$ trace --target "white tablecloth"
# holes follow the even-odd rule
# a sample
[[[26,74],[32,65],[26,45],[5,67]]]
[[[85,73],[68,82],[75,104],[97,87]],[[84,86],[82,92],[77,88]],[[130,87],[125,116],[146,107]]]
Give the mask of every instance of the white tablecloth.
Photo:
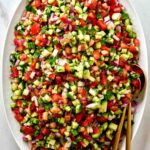
[[[148,99],[144,115],[138,132],[133,142],[132,143],[132,150],[150,150],[150,129],[149,131],[150,123],[150,119],[149,115],[150,113],[150,100]],[[3,43],[3,40],[5,36],[6,32],[6,28],[14,12],[14,11],[18,5],[18,2],[21,0],[0,0],[0,40],[1,38],[0,47],[0,59],[2,59],[2,55],[1,55]],[[0,97],[0,149],[3,150],[19,150],[19,149],[12,136],[9,129],[5,118],[4,111],[2,103],[2,99]],[[150,13],[149,8],[150,4],[150,0],[132,0],[137,12],[140,17],[144,30],[146,38],[148,50],[148,54],[150,58],[150,56],[150,31]],[[150,59],[149,61],[149,67],[150,65]],[[149,92],[149,96],[150,98],[150,94]],[[1,68],[1,63],[0,66]]]

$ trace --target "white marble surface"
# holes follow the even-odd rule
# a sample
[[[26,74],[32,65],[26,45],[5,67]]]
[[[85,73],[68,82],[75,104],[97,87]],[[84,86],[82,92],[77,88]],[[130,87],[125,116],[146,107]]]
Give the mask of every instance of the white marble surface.
[[[149,131],[150,123],[150,116],[149,118],[150,110],[150,103],[149,99],[148,99],[143,119],[137,134],[135,138],[132,143],[132,150],[149,150],[150,148],[150,129]],[[0,40],[1,38],[0,47],[0,59],[2,59],[2,50],[4,39],[6,33],[6,29],[9,22],[20,0],[0,0]],[[19,149],[13,138],[9,129],[5,118],[3,106],[1,96],[0,98],[0,149],[3,150],[19,150]],[[141,22],[143,26],[146,38],[148,50],[148,56],[150,57],[150,32],[150,13],[149,8],[150,4],[150,0],[132,0],[132,1],[141,20]],[[149,61],[149,66],[150,64],[150,59]],[[1,65],[0,63],[0,67],[1,69]],[[150,93],[149,96],[150,98]],[[1,86],[0,88],[1,90]]]

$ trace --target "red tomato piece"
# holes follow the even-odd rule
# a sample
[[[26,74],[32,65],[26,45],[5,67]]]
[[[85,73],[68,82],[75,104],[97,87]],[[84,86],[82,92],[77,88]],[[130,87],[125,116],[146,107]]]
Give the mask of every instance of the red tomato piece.
[[[41,6],[41,1],[39,0],[35,0],[35,6],[36,8],[40,6]]]
[[[95,59],[99,59],[100,58],[100,54],[98,50],[94,50],[94,51],[93,55]]]
[[[15,117],[18,122],[19,122],[23,121],[24,117],[19,113],[15,114]]]
[[[100,128],[97,126],[93,128],[93,133],[96,134],[100,132]]]
[[[58,94],[54,94],[50,97],[52,98],[52,102],[56,102],[60,100],[62,100],[62,96],[61,96]]]
[[[136,47],[134,45],[130,45],[129,50],[129,51],[133,53],[137,53]]]
[[[25,54],[21,54],[20,56],[20,60],[23,61],[27,61],[28,60],[28,56]]]
[[[79,95],[80,93],[83,98],[87,93],[86,89],[84,88],[82,88],[78,91]]]
[[[37,61],[38,60],[34,59],[33,60],[30,66],[30,67],[32,71],[35,70]]]
[[[54,80],[56,75],[53,73],[54,74],[50,74],[49,77],[50,79]]]
[[[31,80],[30,79],[30,74],[32,74],[28,71],[29,72],[25,72],[24,76],[24,80],[27,81]]]
[[[119,63],[120,67],[124,67],[126,64],[126,60],[122,57],[119,58]]]
[[[67,15],[62,15],[60,18],[63,23],[67,23],[68,22]]]
[[[100,74],[100,79],[103,86],[106,86],[107,84],[107,77],[105,72],[103,70]]]
[[[106,30],[107,28],[107,27],[106,23],[102,20],[98,20],[97,23],[97,24],[101,30]]]
[[[57,79],[55,79],[57,84],[61,84],[62,83],[62,79],[60,75],[59,77],[57,74],[56,78]]]
[[[34,23],[31,27],[31,31],[32,35],[36,35],[40,32],[41,28],[40,29],[40,24],[36,23]]]
[[[105,117],[102,116],[98,118],[99,122],[102,123],[106,122],[108,119]]]
[[[49,135],[50,132],[48,128],[44,127],[46,128],[42,129],[41,133],[44,135]]]
[[[40,135],[36,136],[37,141],[38,140],[42,140],[43,139],[43,135],[42,134],[38,134]]]
[[[69,72],[71,71],[70,66],[67,64],[64,65],[66,71]]]
[[[95,10],[97,5],[97,0],[85,0],[85,6],[92,10]]]
[[[23,133],[27,135],[28,134],[32,134],[34,132],[34,128],[30,126],[22,126],[22,128],[21,128],[23,132]]]
[[[95,81],[90,84],[90,88],[94,88],[98,85],[98,81]]]
[[[83,121],[82,126],[86,127],[88,124],[93,122],[95,118],[95,116],[94,115],[90,115],[86,117],[85,121]]]
[[[17,78],[19,76],[19,72],[16,66],[15,66],[11,68],[12,74],[10,75],[14,78]]]
[[[117,7],[119,6],[116,7],[113,9],[114,13],[120,13],[122,9],[120,8],[122,7]]]
[[[80,22],[81,27],[84,27],[86,24],[86,22],[82,19],[79,20]]]
[[[85,110],[84,107],[80,113],[76,115],[76,120],[79,124],[85,114]]]
[[[132,82],[132,84],[137,90],[140,86],[140,81],[138,79],[134,79]]]
[[[96,19],[96,16],[94,12],[89,12],[88,14],[88,18],[91,22],[93,19]]]
[[[137,48],[138,47],[140,46],[140,42],[139,39],[134,39],[134,44]]]

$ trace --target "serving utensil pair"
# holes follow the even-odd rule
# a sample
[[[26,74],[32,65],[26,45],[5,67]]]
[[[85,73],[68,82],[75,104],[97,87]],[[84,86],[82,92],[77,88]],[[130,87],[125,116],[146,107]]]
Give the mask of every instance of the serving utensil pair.
[[[113,146],[113,150],[118,150],[119,143],[121,135],[124,122],[126,114],[127,111],[127,124],[126,139],[126,150],[131,150],[131,134],[132,130],[131,132],[132,128],[131,122],[132,118],[131,120],[132,115],[131,111],[132,107],[132,99],[131,100],[127,106],[125,107],[124,107],[122,115],[120,121],[117,132],[115,138],[114,144]],[[133,71],[139,74],[140,76],[139,82],[140,84],[139,88],[133,91],[133,96],[131,97],[134,98],[138,97],[138,96],[142,90],[144,86],[145,82],[145,76],[143,70],[137,65],[133,65],[132,67]]]

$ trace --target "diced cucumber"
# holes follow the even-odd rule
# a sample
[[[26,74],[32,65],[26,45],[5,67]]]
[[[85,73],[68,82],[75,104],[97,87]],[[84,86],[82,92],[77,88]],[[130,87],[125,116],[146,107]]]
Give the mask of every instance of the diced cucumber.
[[[74,120],[72,123],[72,128],[75,129],[80,125],[76,122]]]
[[[116,131],[118,127],[118,125],[114,123],[110,123],[109,126],[109,128],[113,130],[114,131]]]
[[[67,97],[68,95],[68,98],[72,100],[74,95],[74,93],[72,92],[68,92]]]
[[[106,137],[111,140],[113,139],[112,132],[113,134],[113,130],[107,130],[106,133]]]
[[[24,89],[23,94],[23,95],[28,96],[30,91],[28,89]]]
[[[97,90],[95,89],[90,88],[89,92],[92,96],[96,96],[97,94]]]
[[[80,113],[82,110],[82,105],[80,104],[76,106],[75,109],[76,114]]]
[[[105,113],[103,112],[107,112],[107,101],[103,101],[100,106],[99,111],[100,112]]]
[[[65,70],[64,66],[56,66],[56,70],[54,70],[58,73],[63,72],[65,72]]]

